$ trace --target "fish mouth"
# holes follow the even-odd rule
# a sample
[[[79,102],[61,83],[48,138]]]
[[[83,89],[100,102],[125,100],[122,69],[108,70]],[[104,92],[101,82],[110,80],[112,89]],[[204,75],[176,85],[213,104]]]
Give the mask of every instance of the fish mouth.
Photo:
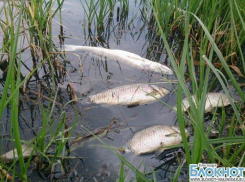
[[[170,91],[166,89],[161,87],[161,89],[160,87],[158,93],[162,96],[164,96],[168,94],[169,92]]]
[[[172,69],[167,66],[163,64],[159,63],[160,64],[156,66],[159,67],[155,69],[159,70],[157,71],[163,74],[173,75],[174,73]]]
[[[181,133],[179,128],[174,126],[172,126],[170,127],[178,133]]]
[[[144,64],[142,65],[145,70],[149,71],[156,72],[169,75],[173,75],[175,73],[170,68],[162,64],[154,62],[150,63],[152,64]]]
[[[173,75],[174,74],[173,70],[172,70],[168,67],[164,65],[162,65],[160,69],[160,72],[164,74]]]

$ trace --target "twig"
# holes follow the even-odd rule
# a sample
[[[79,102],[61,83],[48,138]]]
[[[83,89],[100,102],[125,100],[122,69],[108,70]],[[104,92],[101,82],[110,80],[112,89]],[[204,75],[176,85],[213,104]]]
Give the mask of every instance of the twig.
[[[130,118],[126,120],[121,121],[116,124],[116,126],[112,127],[112,123],[115,122],[115,118],[113,118],[111,124],[108,126],[101,128],[99,128],[95,129],[92,133],[94,134],[87,134],[82,136],[75,139],[70,142],[72,144],[74,144],[83,140],[87,138],[89,138],[95,135],[98,135],[104,133],[105,131],[109,132],[109,130],[114,129],[119,126],[120,126],[124,123],[128,121],[128,120],[132,118]]]
[[[104,135],[108,138],[109,138],[108,135],[109,132],[111,128],[115,122],[116,118],[114,118],[116,117],[112,118],[111,122],[106,132],[106,135]]]
[[[43,95],[31,90],[27,91],[38,96],[39,97],[41,97],[49,101],[54,102],[51,98],[48,97]],[[62,107],[63,105],[61,103],[55,102],[55,104]]]
[[[77,103],[78,103],[78,99],[74,89],[71,84],[68,84],[67,87],[68,92],[70,92],[71,97],[72,95],[72,100],[73,100]]]

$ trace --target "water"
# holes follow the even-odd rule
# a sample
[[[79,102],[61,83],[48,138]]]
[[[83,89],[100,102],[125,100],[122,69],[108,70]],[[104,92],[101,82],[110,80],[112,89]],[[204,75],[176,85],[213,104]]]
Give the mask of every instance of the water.
[[[117,22],[115,15],[111,20],[111,26],[98,36],[94,27],[91,28],[93,33],[89,32],[83,19],[81,10],[77,7],[81,6],[80,2],[76,2],[72,5],[67,5],[67,9],[62,13],[66,15],[63,22],[77,38],[75,39],[66,39],[65,44],[102,46],[107,48],[124,50],[138,54],[149,59],[158,61],[170,65],[166,60],[166,54],[158,51],[157,42],[153,40],[151,45],[148,36],[149,32],[147,26],[143,27],[145,23],[141,21],[140,13],[137,9],[138,5],[131,2],[129,13],[125,24],[134,19],[130,26],[124,26],[121,22]],[[125,106],[102,106],[104,105],[93,106],[90,110],[86,111],[82,121],[91,131],[99,127],[104,127],[109,126],[112,119],[116,118],[117,122],[128,121],[122,124],[122,130],[119,126],[116,131],[109,132],[108,136],[110,140],[102,135],[102,139],[109,145],[115,147],[123,147],[128,139],[133,135],[132,131],[136,131],[143,128],[156,124],[174,125],[176,121],[175,113],[161,103],[157,102],[152,104],[129,108]],[[85,93],[89,90],[89,94],[95,94],[102,91],[122,85],[137,83],[148,83],[163,82],[165,79],[160,75],[153,75],[123,64],[91,54],[80,52],[74,52],[81,56],[82,64],[84,73],[82,78],[78,70],[70,74],[66,79],[62,87],[66,88],[66,84],[71,84],[78,93]],[[82,165],[77,168],[77,172],[84,181],[115,181],[120,167],[121,161],[111,151],[106,148],[97,140],[83,142],[74,152],[78,155],[83,157],[84,161],[84,166]],[[123,156],[131,163],[142,171],[145,170],[149,172],[164,162],[154,158],[153,154],[138,156],[128,153]],[[79,68],[79,61],[77,57],[73,55],[67,55],[67,59],[71,62],[71,67]],[[175,96],[172,92],[162,99],[172,107],[175,103]],[[168,168],[164,176],[164,170],[157,175],[158,179],[165,180],[171,171],[171,167]],[[129,180],[135,177],[133,172],[129,171],[127,175]],[[167,84],[160,84],[171,91],[171,85]],[[65,13],[69,11],[69,6],[74,6],[76,9],[72,9],[72,13]],[[81,109],[87,105],[80,101]],[[168,79],[175,79],[175,76],[169,76]],[[73,19],[72,24],[69,20]]]
[[[81,52],[75,52],[72,54],[66,54],[66,75],[60,85],[59,102],[64,103],[69,100],[66,89],[68,84],[72,85],[77,95],[81,100],[76,105],[79,111],[82,115],[74,132],[73,136],[80,136],[85,133],[81,125],[85,126],[91,131],[103,127],[108,127],[113,119],[121,125],[117,127],[113,126],[106,138],[104,134],[100,135],[101,139],[109,145],[113,147],[123,147],[128,139],[129,140],[135,131],[156,124],[176,125],[176,113],[171,110],[160,102],[129,108],[125,106],[116,106],[94,105],[86,103],[86,95],[95,94],[108,89],[127,84],[142,83],[155,83],[170,90],[170,93],[161,100],[171,106],[175,106],[174,84],[164,83],[167,79],[172,80],[176,80],[175,76],[166,76],[144,72],[140,70],[121,63],[92,54]],[[170,66],[164,47],[153,27],[146,22],[141,15],[140,10],[143,10],[139,3],[130,0],[129,13],[118,18],[116,14],[118,3],[115,7],[113,17],[109,18],[107,16],[104,22],[104,30],[97,31],[96,24],[92,23],[91,28],[88,27],[88,21],[80,1],[74,0],[72,2],[65,1],[62,11],[62,22],[64,26],[64,36],[69,38],[64,39],[64,44],[99,46],[112,49],[119,49],[135,53],[151,60],[160,62]],[[57,173],[51,174],[46,174],[41,171],[38,172],[30,171],[30,179],[34,181],[47,179],[69,181],[114,181],[117,179],[121,161],[110,150],[106,148],[97,140],[91,138],[70,146],[75,148],[72,152],[71,156],[80,156],[84,160],[65,160],[63,165],[64,169],[63,174],[59,164],[53,170]],[[132,164],[141,171],[149,172],[159,166],[162,167],[156,172],[156,176],[159,181],[168,181],[172,177],[178,166],[178,162],[171,158],[170,166],[166,161],[157,159],[154,154],[136,156],[133,154],[128,153],[122,155]],[[33,103],[34,98],[30,101],[23,95],[23,102],[20,103],[20,128],[22,132],[22,140],[29,140],[34,138],[39,131],[42,122],[41,109],[37,104]],[[6,137],[10,131],[8,123],[9,119],[8,114],[9,110],[7,108],[0,126],[1,136]],[[54,20],[53,25],[53,39],[58,48],[60,45],[58,37],[60,33],[60,27]],[[72,124],[75,111],[70,107],[66,108],[68,114],[67,123]],[[135,177],[132,171],[129,171],[127,181],[129,181]],[[54,116],[60,114],[59,108],[56,108]],[[24,58],[28,61],[29,54],[27,52]],[[8,144],[9,140],[4,140],[4,144]],[[183,180],[187,174],[184,171]],[[36,87],[35,83],[29,83]],[[59,21],[58,15],[55,19]],[[44,105],[48,101],[43,101]],[[9,147],[5,149],[8,151]]]

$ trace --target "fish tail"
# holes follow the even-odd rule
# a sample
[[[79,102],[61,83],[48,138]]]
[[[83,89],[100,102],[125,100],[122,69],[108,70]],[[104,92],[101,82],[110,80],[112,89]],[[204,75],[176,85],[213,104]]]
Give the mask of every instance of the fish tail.
[[[83,50],[83,46],[72,45],[64,44],[66,45],[62,45],[64,46],[62,47],[64,51],[79,51]]]
[[[78,102],[82,104],[83,105],[87,105],[92,103],[90,102],[89,98],[85,98],[81,100]]]
[[[64,51],[69,51],[67,52],[72,51],[95,51],[93,50],[97,48],[98,47],[83,46],[74,45],[64,44],[66,45],[62,45],[64,46],[62,47]]]

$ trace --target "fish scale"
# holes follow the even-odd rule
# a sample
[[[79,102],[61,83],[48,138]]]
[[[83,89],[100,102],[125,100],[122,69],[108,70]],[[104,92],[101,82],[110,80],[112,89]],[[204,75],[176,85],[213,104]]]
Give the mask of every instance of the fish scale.
[[[107,90],[107,91],[102,92],[95,95],[89,96],[89,101],[93,103],[100,104],[104,103],[105,104],[109,104],[114,105],[118,104],[125,105],[133,105],[137,104],[148,103],[156,101],[156,98],[160,99],[164,96],[170,92],[164,88],[156,86],[157,85],[143,84],[134,84],[132,85],[126,85]]]
[[[157,151],[163,148],[168,146],[180,144],[182,141],[182,139],[180,131],[178,127],[165,125],[155,125],[137,132],[134,135],[127,143],[125,148],[126,152],[132,152],[136,154],[137,155],[149,153]],[[187,130],[185,130],[185,131],[187,138],[189,134]]]
[[[206,114],[207,112],[211,112],[214,108],[219,107],[223,107],[227,106],[231,104],[226,94],[221,93],[209,92],[211,93],[207,93],[206,97],[205,110]],[[188,110],[190,106],[189,102],[187,98],[184,98],[182,101],[182,109],[184,112]],[[192,95],[191,97],[193,101],[193,102],[196,106],[196,99],[195,95]],[[173,109],[176,110],[177,110],[177,106],[174,106]],[[234,103],[236,100],[232,99]]]

